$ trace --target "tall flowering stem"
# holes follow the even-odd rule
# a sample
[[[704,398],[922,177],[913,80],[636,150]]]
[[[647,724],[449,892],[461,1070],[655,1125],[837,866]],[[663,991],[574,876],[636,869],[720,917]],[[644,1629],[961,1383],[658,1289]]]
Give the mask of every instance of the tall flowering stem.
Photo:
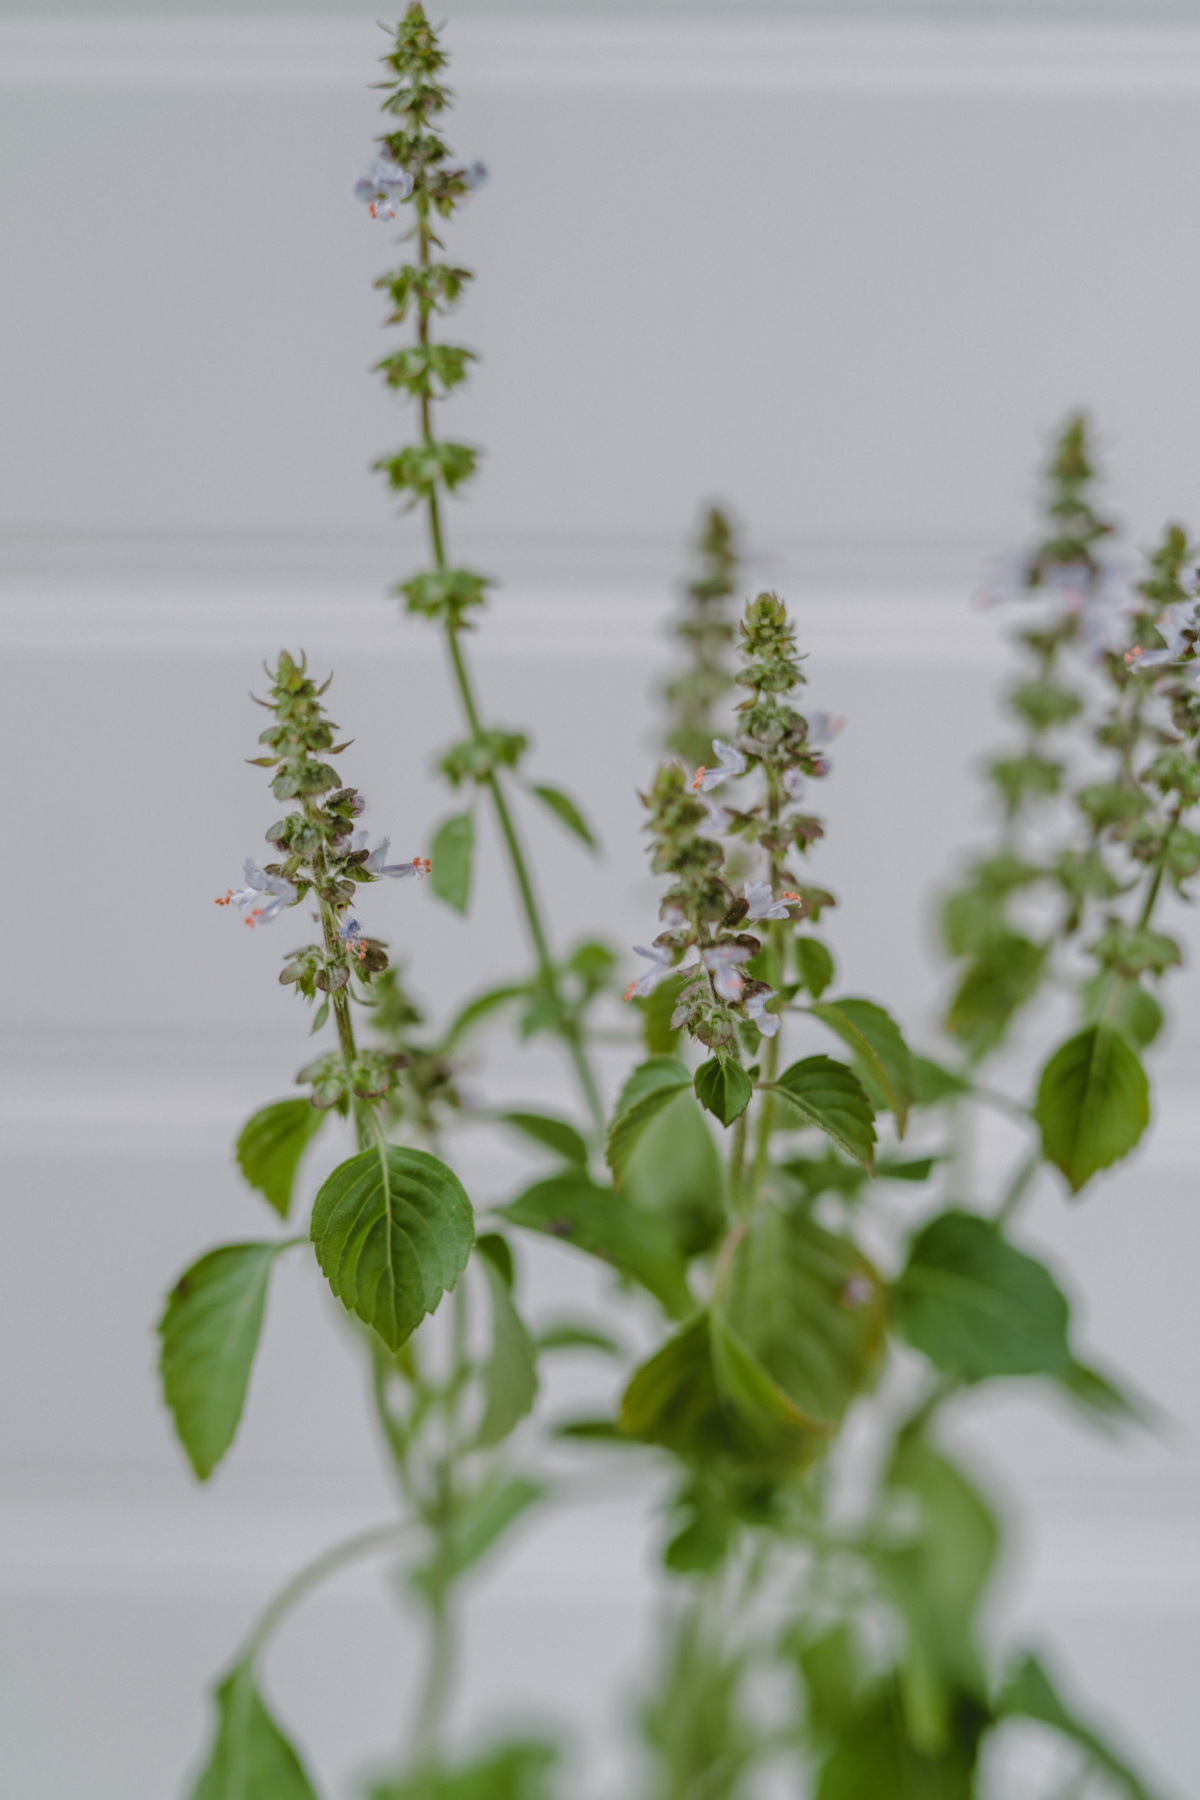
[[[393,217],[399,203],[411,207],[414,222],[403,240],[415,246],[415,257],[377,282],[391,299],[390,325],[415,317],[415,341],[385,358],[378,366],[389,386],[408,395],[418,410],[420,439],[376,464],[407,507],[424,511],[432,565],[398,586],[409,610],[441,623],[455,687],[470,736],[444,758],[441,765],[455,785],[468,778],[488,791],[513,875],[537,966],[544,1007],[568,1051],[588,1110],[597,1128],[603,1123],[603,1110],[577,1010],[567,1003],[523,846],[499,772],[517,768],[527,743],[522,735],[489,728],[484,723],[462,640],[471,613],[484,604],[490,579],[450,561],[443,502],[476,472],[477,454],[472,447],[436,437],[432,409],[465,379],[473,351],[433,339],[433,323],[456,304],[472,275],[436,256],[444,247],[434,224],[449,217],[485,176],[480,166],[456,166],[436,124],[452,97],[439,78],[448,60],[420,4],[414,0],[397,28],[393,45],[386,58],[383,109],[396,123],[380,140],[382,156],[375,169],[396,171],[391,194],[378,199],[359,184],[375,216]]]
[[[669,716],[664,747],[691,768],[709,758],[713,737],[726,726],[720,714],[733,688],[731,653],[738,631],[727,604],[737,592],[740,575],[740,558],[736,531],[727,513],[715,505],[707,509],[696,546],[700,568],[683,590],[684,606],[672,626],[672,634],[683,650],[685,661],[662,689]]]

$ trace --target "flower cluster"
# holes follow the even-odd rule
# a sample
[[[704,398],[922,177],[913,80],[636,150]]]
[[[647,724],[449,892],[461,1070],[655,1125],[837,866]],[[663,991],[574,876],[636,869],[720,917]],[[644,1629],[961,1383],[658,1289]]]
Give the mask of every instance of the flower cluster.
[[[707,511],[698,544],[701,571],[684,589],[685,610],[672,629],[685,651],[688,663],[664,686],[663,695],[669,709],[670,721],[665,737],[666,750],[681,757],[686,765],[694,765],[707,755],[718,725],[717,712],[733,687],[729,660],[736,629],[727,604],[737,590],[740,558],[735,531],[726,513],[714,506]]]

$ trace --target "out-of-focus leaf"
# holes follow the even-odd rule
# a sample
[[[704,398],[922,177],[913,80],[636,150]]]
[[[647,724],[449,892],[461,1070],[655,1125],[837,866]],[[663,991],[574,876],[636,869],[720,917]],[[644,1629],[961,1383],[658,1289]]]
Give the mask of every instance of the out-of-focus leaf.
[[[530,790],[558,819],[568,830],[594,852],[598,850],[599,846],[594,834],[576,805],[566,794],[555,788],[543,785],[534,785]]]
[[[695,1096],[685,1090],[673,1097],[642,1133],[626,1165],[621,1191],[631,1204],[663,1219],[684,1258],[701,1254],[712,1245],[724,1222],[724,1166]]]
[[[684,1317],[693,1309],[683,1259],[664,1221],[639,1209],[621,1195],[592,1183],[583,1171],[565,1173],[537,1183],[500,1210],[513,1224],[552,1236],[606,1262],[653,1294],[671,1316]]]
[[[793,939],[793,946],[797,976],[801,984],[817,1000],[832,981],[834,974],[834,962],[831,953],[822,941],[806,934],[800,934]]]
[[[434,893],[448,905],[463,914],[467,911],[471,891],[474,844],[474,820],[470,812],[449,817],[439,827],[432,842],[430,881]]]
[[[1025,1655],[1011,1671],[996,1702],[996,1711],[1000,1717],[1028,1717],[1050,1726],[1081,1747],[1095,1766],[1125,1788],[1133,1800],[1154,1800],[1154,1796],[1131,1767],[1108,1745],[1100,1735],[1065,1706],[1041,1663],[1031,1655]]]
[[[525,1111],[510,1111],[500,1115],[501,1121],[532,1140],[545,1146],[567,1161],[587,1167],[588,1146],[575,1127],[563,1120],[551,1116]]]
[[[536,1348],[517,1311],[510,1292],[510,1284],[492,1257],[486,1254],[480,1261],[488,1284],[492,1314],[492,1350],[483,1370],[485,1409],[476,1440],[481,1447],[499,1443],[532,1408],[538,1391]]]
[[[970,1092],[971,1082],[928,1057],[917,1055],[913,1057],[914,1091],[914,1104],[918,1107],[931,1107]]]
[[[1034,1114],[1041,1131],[1044,1156],[1063,1172],[1073,1193],[1080,1191],[1092,1175],[1128,1154],[1139,1141],[1150,1117],[1148,1080],[1135,1053],[1113,1028],[1094,1024],[1066,1042],[1052,1055],[1041,1074]]]
[[[235,1153],[241,1172],[248,1183],[265,1197],[282,1219],[288,1217],[296,1173],[304,1152],[325,1121],[328,1113],[314,1108],[307,1098],[295,1098],[273,1103],[257,1111],[244,1124],[236,1142]]]
[[[679,1093],[691,1086],[691,1074],[683,1063],[668,1057],[650,1058],[637,1067],[627,1081],[618,1100],[606,1145],[606,1159],[619,1187],[636,1142],[654,1117]]]
[[[192,1800],[316,1800],[315,1790],[296,1752],[283,1735],[259,1695],[250,1663],[240,1663],[216,1687],[217,1729],[210,1757],[193,1790]]]

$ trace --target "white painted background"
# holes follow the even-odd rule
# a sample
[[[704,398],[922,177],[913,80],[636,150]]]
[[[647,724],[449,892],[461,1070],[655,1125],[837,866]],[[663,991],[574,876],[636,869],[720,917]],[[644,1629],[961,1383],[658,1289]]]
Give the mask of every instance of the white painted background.
[[[337,667],[336,715],[357,740],[345,764],[401,852],[420,850],[446,803],[426,773],[431,751],[457,732],[435,642],[380,596],[417,552],[365,465],[406,430],[371,378],[387,238],[348,197],[374,127],[371,26],[206,23],[0,26],[0,334],[5,768],[10,798],[0,1142],[7,1279],[0,1321],[0,1795],[5,1800],[159,1800],[178,1793],[202,1732],[201,1690],[269,1589],[298,1560],[387,1505],[342,1331],[309,1275],[282,1270],[241,1441],[210,1492],[193,1491],[156,1406],[150,1328],[167,1281],[200,1247],[265,1225],[228,1163],[229,1139],[251,1105],[285,1091],[304,1048],[274,977],[276,948],[212,908],[266,823],[246,688],[282,641]],[[528,821],[558,930],[643,938],[652,915],[633,790],[652,766],[646,716],[683,536],[705,494],[729,499],[798,612],[817,703],[846,714],[820,868],[845,901],[830,930],[850,985],[888,999],[919,1031],[939,1002],[929,914],[959,847],[984,826],[971,762],[996,737],[1003,640],[968,604],[979,554],[1027,530],[1034,458],[1065,409],[1085,400],[1099,416],[1112,495],[1137,540],[1174,514],[1200,525],[1195,299],[1200,283],[1200,33],[473,23],[451,31],[461,98],[452,141],[494,175],[454,232],[453,251],[481,272],[460,327],[484,361],[449,417],[488,457],[452,527],[457,543],[506,581],[476,646],[489,706],[503,723],[536,722],[536,768],[583,798],[608,848],[599,869],[539,821]],[[1198,988],[1192,971],[1174,985],[1176,1060],[1151,1146],[1078,1208],[1040,1191],[1026,1230],[1066,1274],[1089,1347],[1159,1398],[1180,1423],[1171,1442],[1100,1446],[1041,1402],[997,1399],[968,1434],[1025,1521],[996,1622],[1057,1644],[1100,1717],[1120,1721],[1175,1797],[1200,1790],[1195,1678],[1200,1639],[1196,1361]],[[574,1477],[592,1495],[489,1572],[476,1593],[463,1725],[560,1704],[582,1718],[627,1705],[644,1652],[648,1520],[601,1464]],[[270,1662],[271,1688],[338,1794],[368,1749],[387,1750],[411,1652],[366,1574],[311,1605]],[[411,959],[414,985],[436,1008],[523,955],[501,867],[488,850],[465,926],[420,892],[372,893],[363,913]],[[505,1060],[492,1090],[527,1100],[555,1092],[553,1068],[533,1054]],[[562,1257],[527,1257],[542,1313],[588,1280]],[[496,1198],[514,1173],[481,1145],[469,1167],[476,1192]]]

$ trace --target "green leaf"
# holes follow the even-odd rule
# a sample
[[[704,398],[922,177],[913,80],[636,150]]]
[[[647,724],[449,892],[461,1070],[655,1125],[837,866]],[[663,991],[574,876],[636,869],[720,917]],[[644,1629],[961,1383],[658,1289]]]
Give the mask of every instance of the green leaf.
[[[1102,969],[1083,986],[1082,994],[1086,1023],[1106,1023],[1137,1048],[1145,1048],[1158,1036],[1164,1021],[1163,1009],[1157,998],[1134,981],[1130,981],[1108,969]]]
[[[949,1034],[959,1039],[971,1058],[979,1058],[1001,1041],[1015,1013],[1037,992],[1045,966],[1046,948],[1017,933],[1007,931],[991,939],[968,964],[944,1021]]]
[[[446,1559],[435,1571],[430,1564],[414,1569],[410,1577],[415,1588],[428,1594],[434,1581],[458,1578],[482,1558],[516,1519],[545,1494],[544,1486],[523,1476],[508,1476],[495,1469],[459,1507],[449,1539]]]
[[[606,1160],[619,1187],[634,1146],[650,1122],[675,1095],[691,1085],[690,1072],[682,1062],[668,1056],[649,1059],[637,1067],[626,1082],[619,1098],[606,1143]]]
[[[1069,1305],[1044,1266],[1008,1243],[993,1222],[971,1213],[951,1209],[929,1222],[912,1241],[907,1265],[895,1289],[899,1322],[908,1340],[944,1372],[969,1381],[1005,1376],[1064,1375],[1072,1363],[1067,1334]]]
[[[607,1333],[592,1326],[570,1321],[566,1321],[545,1328],[539,1333],[535,1341],[539,1351],[544,1352],[562,1349],[591,1349],[618,1359],[622,1358],[625,1353],[620,1345]]]
[[[327,1114],[313,1107],[308,1099],[296,1098],[273,1103],[259,1110],[246,1121],[236,1141],[235,1154],[243,1176],[250,1185],[262,1194],[283,1220],[288,1217],[296,1173],[304,1152],[325,1121]]]
[[[489,1750],[483,1757],[457,1769],[438,1771],[432,1780],[428,1771],[420,1771],[394,1782],[371,1785],[366,1800],[552,1800],[551,1773],[560,1758],[557,1748],[548,1742],[521,1739]]]
[[[1161,1416],[1153,1405],[1141,1397],[1126,1392],[1104,1374],[1087,1365],[1073,1360],[1059,1378],[1061,1387],[1094,1419],[1104,1423],[1125,1422],[1148,1426],[1160,1420]]]
[[[837,1034],[861,1061],[885,1095],[887,1104],[895,1115],[898,1135],[903,1137],[914,1095],[914,1076],[911,1056],[900,1029],[885,1009],[866,999],[847,997],[832,1003],[816,1003],[808,1010]]]
[[[172,1413],[178,1436],[199,1479],[207,1479],[232,1442],[241,1416],[262,1325],[269,1275],[274,1258],[286,1245],[280,1242],[254,1242],[223,1246],[208,1253],[182,1274],[169,1296],[158,1328],[161,1340],[160,1369],[165,1400]]]
[[[993,1567],[998,1541],[997,1525],[987,1505],[966,1477],[918,1433],[902,1433],[886,1477],[890,1494],[904,1497],[916,1514],[906,1520],[901,1542],[880,1541],[872,1558],[907,1624],[907,1643],[901,1670],[901,1689],[909,1734],[920,1751],[935,1756],[951,1742],[956,1698],[965,1693],[985,1701],[985,1679],[976,1640],[975,1617]]]
[[[522,1111],[511,1111],[499,1115],[500,1120],[524,1135],[550,1149],[565,1160],[586,1167],[588,1160],[588,1147],[578,1131],[567,1122],[551,1116]]]
[[[465,1004],[449,1025],[442,1042],[442,1049],[447,1051],[453,1048],[472,1027],[508,1003],[528,995],[529,988],[527,983],[504,985],[480,994]]]
[[[499,1274],[510,1291],[514,1288],[515,1274],[514,1260],[511,1249],[506,1239],[498,1233],[489,1232],[478,1235],[475,1240],[474,1249],[476,1255],[486,1258]]]
[[[314,1788],[295,1750],[284,1737],[259,1696],[250,1664],[240,1662],[215,1690],[218,1719],[216,1735],[209,1761],[194,1787],[191,1800],[317,1800]]]
[[[971,1082],[928,1057],[917,1055],[912,1058],[914,1079],[914,1105],[921,1107],[930,1107],[938,1105],[945,1101],[971,1092]]]
[[[534,1185],[499,1211],[514,1224],[553,1236],[610,1265],[652,1293],[671,1316],[684,1317],[694,1305],[687,1285],[685,1263],[664,1221],[633,1206],[626,1198],[594,1183],[581,1170],[564,1173]]]
[[[465,915],[470,897],[474,843],[474,825],[472,813],[464,813],[447,818],[437,830],[431,848],[430,882],[436,895],[448,905]]]
[[[386,1160],[375,1150],[362,1153],[337,1167],[316,1195],[310,1232],[319,1264],[342,1305],[373,1327],[391,1350],[397,1350],[424,1316],[433,1311],[465,1267],[474,1241],[473,1215],[468,1197],[449,1167],[424,1151],[388,1145]]]
[[[1084,1750],[1096,1767],[1115,1779],[1134,1800],[1152,1800],[1152,1795],[1132,1768],[1089,1726],[1085,1724],[1065,1706],[1040,1662],[1031,1655],[1026,1655],[1010,1673],[996,1702],[996,1711],[1002,1717],[1028,1717],[1052,1727]]]
[[[782,1075],[772,1091],[781,1095],[806,1123],[826,1133],[849,1155],[872,1173],[875,1136],[872,1109],[860,1082],[847,1066],[824,1056],[812,1056],[794,1064]]]
[[[677,1093],[642,1133],[627,1164],[620,1191],[633,1205],[664,1220],[685,1259],[702,1253],[711,1246],[725,1223],[724,1167],[701,1109],[690,1090]]]
[[[876,1163],[876,1178],[916,1183],[922,1183],[928,1179],[940,1158],[932,1156],[908,1160],[886,1157]]]
[[[755,1209],[730,1261],[714,1302],[723,1320],[795,1405],[812,1419],[832,1423],[840,1419],[852,1400],[872,1383],[884,1352],[887,1320],[887,1291],[878,1273],[849,1239],[835,1236],[806,1217],[764,1202]]]
[[[485,1411],[475,1440],[479,1446],[493,1445],[505,1438],[533,1406],[538,1390],[535,1347],[514,1305],[509,1284],[493,1256],[485,1251],[480,1264],[487,1280],[491,1302],[492,1320],[491,1354],[482,1371]]]
[[[815,1787],[815,1800],[938,1800],[974,1800],[980,1740],[990,1720],[985,1708],[971,1695],[955,1695],[949,1707],[944,1744],[934,1750],[920,1747],[913,1740],[906,1720],[902,1688],[894,1678],[882,1686],[874,1685],[862,1706],[838,1732]]]
[[[599,845],[593,833],[574,802],[564,793],[553,787],[533,784],[529,790],[577,837],[593,852],[599,851]]]
[[[817,999],[832,982],[834,975],[834,962],[831,953],[822,941],[807,935],[799,935],[794,938],[793,943],[796,971],[800,983]]]
[[[686,1460],[708,1469],[715,1459],[732,1459],[764,1470],[800,1469],[820,1455],[827,1443],[828,1429],[793,1405],[730,1330],[707,1312],[699,1313],[634,1373],[623,1398],[620,1418],[622,1433],[634,1440],[665,1446]]]
[[[694,1076],[694,1088],[701,1105],[718,1119],[726,1128],[745,1112],[753,1095],[753,1082],[742,1067],[730,1058],[714,1056],[699,1067]]]
[[[1111,1026],[1093,1025],[1066,1042],[1051,1056],[1042,1073],[1033,1113],[1042,1133],[1043,1155],[1064,1173],[1072,1192],[1078,1192],[1095,1173],[1128,1154],[1136,1146],[1149,1120],[1149,1092],[1146,1076],[1134,1051]]]

